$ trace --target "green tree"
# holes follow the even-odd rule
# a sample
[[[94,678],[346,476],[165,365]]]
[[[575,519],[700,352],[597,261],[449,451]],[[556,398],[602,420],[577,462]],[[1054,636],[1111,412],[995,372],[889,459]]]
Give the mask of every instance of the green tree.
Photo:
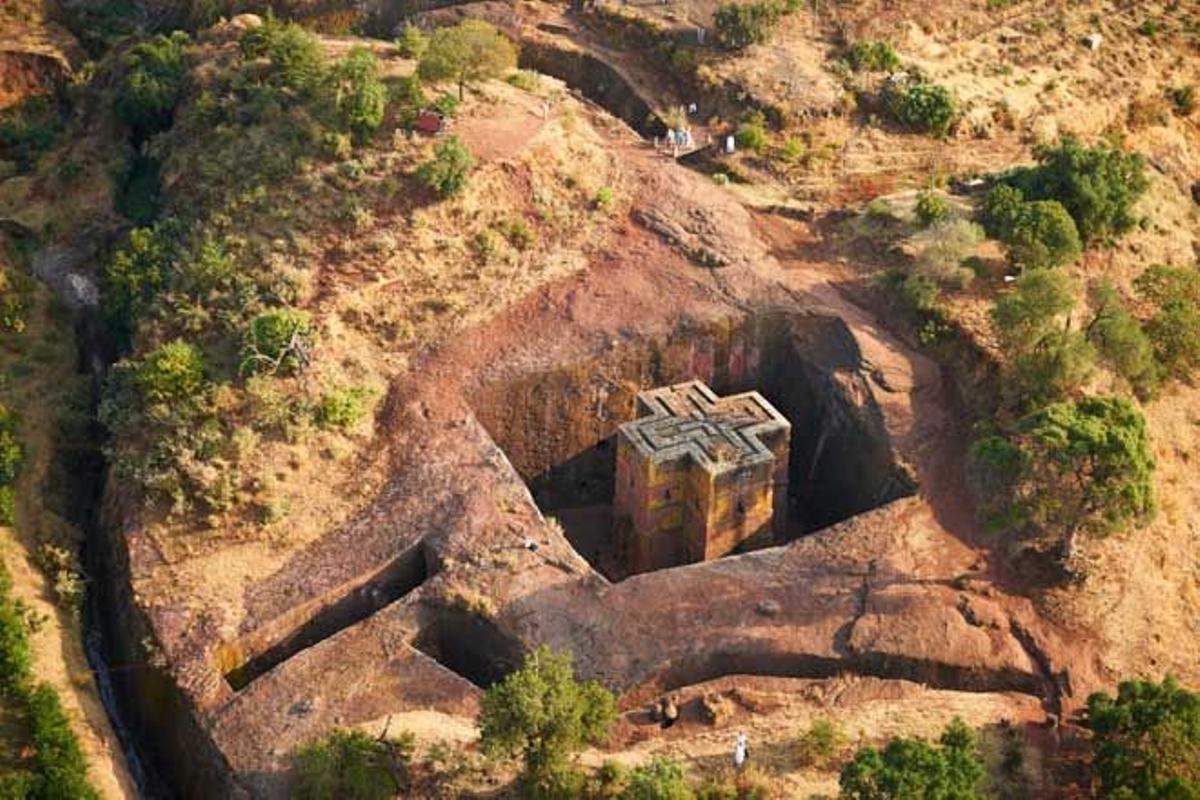
[[[395,797],[407,784],[407,769],[413,750],[413,738],[410,733],[394,739],[374,738],[359,730],[334,730],[326,736],[299,749],[294,753],[290,773],[291,797],[297,800],[385,800]]]
[[[1148,270],[1136,280],[1135,286],[1141,298],[1156,308],[1146,327],[1157,358],[1165,374],[1178,379],[1189,380],[1200,365],[1200,271],[1193,268],[1180,268],[1157,266]]]
[[[243,374],[293,374],[307,365],[314,335],[309,314],[304,310],[288,308],[275,308],[260,314],[251,321],[243,336],[240,370]]]
[[[821,767],[829,763],[846,745],[846,736],[833,722],[825,718],[815,719],[807,731],[798,740],[798,757],[803,764]]]
[[[1035,269],[1056,267],[1076,259],[1083,248],[1073,219],[1059,202],[1052,200],[1039,200],[1023,203],[1008,235],[1003,240],[1008,246],[1009,259],[1022,269]]]
[[[1066,317],[1075,306],[1076,285],[1069,277],[1059,272],[1041,269],[1027,271],[1017,280],[1013,291],[1000,297],[992,309],[991,318],[1002,347],[1011,354],[1031,351],[1051,332],[1063,329]]]
[[[974,736],[961,721],[956,719],[947,728],[936,745],[913,739],[901,738],[892,740],[883,751],[869,748],[858,751],[852,761],[842,770],[839,782],[841,789],[840,797],[846,800],[972,800],[981,796],[977,787],[983,775],[982,764],[975,750]]]
[[[748,115],[738,127],[735,134],[736,141],[739,147],[756,152],[761,152],[766,146],[768,138],[765,115],[759,111],[754,111]]]
[[[474,160],[468,148],[457,136],[451,136],[442,140],[435,149],[434,157],[420,166],[417,172],[418,179],[443,198],[449,197],[459,193],[466,185]]]
[[[1113,369],[1127,381],[1140,398],[1148,398],[1154,394],[1159,380],[1159,368],[1155,356],[1153,343],[1141,324],[1124,306],[1115,288],[1107,282],[1096,289],[1096,313],[1087,329],[1088,338],[1095,343],[1103,357]]]
[[[481,20],[468,19],[452,27],[438,29],[430,38],[427,48],[418,65],[418,74],[425,81],[453,80],[458,84],[459,100],[463,98],[466,86],[487,79],[497,77],[517,66],[516,50],[511,41],[493,26]]]
[[[268,29],[264,48],[269,62],[269,79],[275,85],[287,88],[302,94],[312,93],[325,78],[325,63],[321,45],[314,34],[294,22],[278,23]]]
[[[125,245],[116,252],[106,267],[102,284],[101,309],[109,328],[123,348],[129,348],[138,322],[144,317],[167,284],[171,258],[170,247],[157,230],[148,228],[135,228],[130,233]]]
[[[615,702],[611,693],[594,681],[582,683],[575,680],[570,656],[541,647],[528,656],[523,666],[489,689],[483,699],[479,722],[484,751],[494,757],[522,757],[524,765],[523,781],[530,794],[544,796],[546,787],[562,784],[559,774],[569,767],[570,756],[586,744],[602,742],[616,718]]]
[[[1125,800],[1193,800],[1200,797],[1200,694],[1183,688],[1169,675],[1161,684],[1142,680],[1120,683],[1116,699],[1101,691],[1088,697],[1088,725],[1093,731],[1094,768],[1099,777],[1101,797]]]
[[[134,380],[145,405],[160,404],[164,405],[185,404],[196,398],[204,384],[205,376],[205,366],[202,353],[193,345],[183,340],[178,339],[159,346],[146,355],[137,365]]]
[[[1075,138],[1065,137],[1057,146],[1041,146],[1034,152],[1040,163],[1038,167],[1018,171],[1009,181],[1024,193],[1025,198],[1033,200],[1056,200],[1064,206],[1073,219],[1084,246],[1090,246],[1123,235],[1137,223],[1132,208],[1149,186],[1144,159],[1140,154],[1101,146],[1087,148]]]
[[[0,486],[12,484],[18,476],[24,457],[24,451],[19,438],[18,432],[19,418],[15,412],[0,403]]]
[[[981,212],[981,221],[990,237],[1003,241],[1009,241],[1025,203],[1024,195],[1021,190],[1007,184],[1002,183],[993,187],[985,197]]]
[[[382,123],[385,115],[387,102],[387,88],[380,79],[377,59],[371,51],[361,46],[356,46],[334,68],[332,72],[334,103],[343,124],[361,141],[376,131]]]
[[[1095,348],[1082,332],[1056,330],[1050,332],[1028,351],[1016,353],[1011,362],[1005,389],[1006,398],[1014,407],[1035,408],[1070,395],[1084,385],[1094,372],[1096,356]]]
[[[185,48],[190,39],[185,33],[177,31],[169,35],[158,35],[131,48],[121,59],[122,76],[117,84],[115,107],[118,116],[142,138],[170,127],[186,73]]]
[[[1026,454],[1021,503],[1028,509],[1028,517],[1040,531],[1062,542],[1065,557],[1070,560],[1076,552],[1078,533],[1104,535],[1129,524],[1142,524],[1152,518],[1155,511],[1153,476],[1155,466],[1144,417],[1138,409],[1124,399],[1112,397],[1089,397],[1056,403],[1023,418],[1017,430],[1017,444]]]

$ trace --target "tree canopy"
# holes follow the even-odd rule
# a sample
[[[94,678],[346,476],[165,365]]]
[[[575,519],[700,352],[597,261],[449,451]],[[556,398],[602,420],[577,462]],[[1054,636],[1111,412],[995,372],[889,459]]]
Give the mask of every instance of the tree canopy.
[[[336,729],[324,737],[300,748],[294,753],[290,776],[291,782],[291,797],[297,800],[384,800],[395,797],[406,784],[407,766],[412,754],[413,740],[411,734],[392,739],[374,738],[361,731]]]
[[[557,654],[542,646],[529,655],[522,667],[488,690],[483,699],[479,721],[483,748],[492,757],[522,757],[524,764],[524,782],[532,791],[554,779],[568,765],[570,756],[586,744],[600,742],[605,738],[616,717],[615,702],[611,693],[594,681],[581,683],[575,680],[570,654]]]
[[[481,20],[467,19],[452,27],[439,29],[433,33],[418,65],[418,74],[423,80],[432,81],[452,80],[457,82],[459,98],[463,98],[465,87],[480,81],[498,76],[515,67],[517,62],[516,50],[511,41],[492,25]]]
[[[956,719],[946,728],[937,745],[910,738],[893,739],[882,751],[871,748],[861,749],[842,770],[839,782],[843,800],[973,800],[979,796],[977,787],[983,776],[983,766],[976,752],[974,735],[961,721]]]
[[[131,48],[121,60],[123,73],[117,88],[115,108],[118,116],[140,136],[147,136],[168,128],[181,91],[186,70],[184,49],[190,39],[185,33],[178,31],[169,35],[158,35]]]
[[[377,59],[366,47],[356,46],[333,69],[334,102],[342,122],[358,139],[362,140],[375,131],[383,122],[387,101],[387,89],[380,79]]]
[[[1140,297],[1154,307],[1154,313],[1147,325],[1147,332],[1153,345],[1156,356],[1166,374],[1179,379],[1188,380],[1200,366],[1200,270],[1193,268],[1180,268],[1157,266],[1146,271],[1135,283]]]
[[[1088,697],[1088,725],[1094,733],[1094,768],[1100,780],[1101,797],[1124,800],[1193,800],[1200,797],[1200,693],[1189,691],[1168,676],[1161,683],[1139,680],[1120,683],[1116,699],[1103,692]]]
[[[1132,228],[1138,222],[1133,213],[1133,206],[1149,186],[1144,159],[1140,154],[1103,146],[1087,147],[1075,138],[1066,137],[1057,145],[1039,147],[1035,152],[1040,164],[1036,167],[1019,170],[1010,177],[1009,182],[1022,191],[1027,200],[1055,200],[1062,204],[1073,219],[1084,245],[1090,246],[1118,237]]]

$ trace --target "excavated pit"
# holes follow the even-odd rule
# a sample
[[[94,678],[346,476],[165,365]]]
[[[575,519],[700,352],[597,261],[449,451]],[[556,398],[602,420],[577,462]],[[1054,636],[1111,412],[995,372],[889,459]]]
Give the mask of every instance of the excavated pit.
[[[414,647],[477,686],[485,689],[499,682],[520,666],[524,659],[524,651],[520,643],[497,628],[492,622],[462,609],[439,609],[434,617],[424,627],[412,643]]]
[[[590,360],[498,380],[483,386],[472,399],[476,414],[526,482],[542,512],[557,519],[576,551],[613,582],[627,577],[612,536],[615,465],[615,430],[634,417],[637,391],[699,378],[720,395],[756,389],[792,423],[786,535],[747,544],[746,549],[782,544],[914,492],[914,480],[896,460],[856,343],[841,319],[813,314],[765,313],[739,319],[680,326],[665,338],[629,340]]]
[[[380,571],[349,589],[343,588],[339,596],[325,599],[315,612],[299,623],[290,620],[254,634],[246,639],[224,647],[221,660],[235,664],[224,672],[224,678],[234,691],[239,691],[286,661],[343,630],[359,623],[409,594],[430,578],[435,570],[423,543],[419,543],[404,552]],[[282,627],[283,633],[274,632]]]

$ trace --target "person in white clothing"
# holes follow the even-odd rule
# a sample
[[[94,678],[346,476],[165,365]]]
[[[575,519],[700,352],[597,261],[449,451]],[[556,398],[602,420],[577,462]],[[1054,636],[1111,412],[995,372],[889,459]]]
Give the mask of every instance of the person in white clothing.
[[[734,764],[736,769],[741,770],[744,766],[748,758],[748,740],[745,734],[739,732],[735,740],[734,759]]]

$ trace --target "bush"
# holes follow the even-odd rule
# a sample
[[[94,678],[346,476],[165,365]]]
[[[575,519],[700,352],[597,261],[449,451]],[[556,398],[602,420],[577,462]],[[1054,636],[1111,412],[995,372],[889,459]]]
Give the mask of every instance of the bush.
[[[482,746],[490,757],[522,756],[524,766],[523,781],[527,787],[536,787],[569,769],[568,758],[585,744],[602,742],[616,718],[615,702],[611,693],[595,682],[579,683],[574,678],[570,656],[541,647],[528,656],[522,667],[488,689],[483,699],[479,720]]]
[[[939,85],[924,83],[891,85],[885,92],[885,103],[889,111],[898,122],[911,129],[932,134],[940,137],[947,134],[956,114],[954,98],[948,89]]]
[[[808,731],[800,736],[797,746],[797,755],[801,762],[807,766],[824,767],[842,750],[846,743],[846,736],[831,720],[820,718],[813,722]]]
[[[170,127],[186,74],[185,47],[189,41],[187,34],[177,31],[169,35],[158,35],[131,48],[121,59],[122,76],[116,90],[116,112],[123,121],[134,129],[135,135],[145,137]]]
[[[1072,217],[1084,245],[1089,246],[1121,236],[1138,224],[1133,212],[1133,206],[1149,186],[1143,156],[1116,148],[1085,147],[1076,139],[1067,136],[1056,146],[1041,146],[1034,151],[1040,163],[1038,167],[1019,170],[1010,177],[1008,182],[1022,191],[1025,198],[1031,200],[1055,200],[1061,203]]]
[[[974,272],[963,265],[965,260],[972,255],[983,240],[984,234],[980,226],[963,219],[945,219],[911,237],[910,243],[915,250],[915,275],[935,282],[942,287],[965,288],[974,278]]]
[[[430,38],[427,48],[418,65],[418,74],[422,80],[431,81],[453,80],[457,83],[459,100],[463,98],[466,86],[491,78],[498,77],[516,67],[517,57],[514,44],[496,28],[488,23],[477,19],[467,19],[452,27],[437,29]]]
[[[1140,798],[1164,800],[1200,797],[1200,694],[1183,688],[1168,676],[1159,684],[1147,680],[1121,682],[1116,699],[1101,691],[1088,697],[1088,725],[1093,731],[1094,768],[1100,780],[1100,796],[1106,798]]]
[[[0,268],[0,328],[19,334],[25,330],[29,315],[33,308],[33,296],[35,284],[33,279],[12,267]]]
[[[1194,85],[1187,85],[1171,88],[1168,92],[1168,97],[1171,102],[1176,114],[1183,117],[1188,117],[1193,114],[1197,106],[1196,89]]]
[[[11,107],[0,111],[0,161],[9,161],[14,163],[19,173],[27,173],[33,170],[42,154],[53,148],[63,130],[63,126],[56,108],[49,95],[34,95]]]
[[[927,227],[948,217],[951,212],[949,204],[938,194],[931,190],[918,192],[915,208],[915,213],[918,223],[923,227]]]
[[[1154,348],[1155,355],[1166,376],[1189,381],[1200,365],[1200,271],[1193,268],[1179,268],[1156,266],[1146,271],[1135,283],[1138,293],[1143,300],[1153,305],[1155,312],[1145,328]]]
[[[370,392],[360,387],[334,389],[322,397],[315,411],[315,420],[322,428],[338,428],[344,430],[354,427],[366,414]]]
[[[34,797],[57,798],[71,798],[75,800],[96,800],[98,795],[87,782],[87,763],[57,693],[48,684],[39,684],[28,691],[25,700],[25,712],[35,755],[35,773],[38,777]]]
[[[15,481],[19,473],[25,453],[18,438],[18,428],[19,420],[16,413],[0,404],[0,486],[10,485]]]
[[[313,34],[296,23],[264,23],[265,44],[264,49],[270,65],[269,78],[274,85],[304,94],[314,91],[323,79],[325,74],[324,56],[319,42]]]
[[[395,42],[398,55],[404,58],[418,60],[423,56],[428,46],[428,37],[415,25],[410,22],[406,22]]]
[[[136,367],[135,382],[145,405],[162,404],[169,405],[186,403],[193,400],[199,393],[205,381],[205,368],[203,356],[197,347],[187,342],[178,339],[153,349]]]
[[[0,525],[13,527],[16,523],[16,496],[13,487],[9,486],[0,486]]]
[[[686,781],[683,767],[676,762],[661,758],[654,758],[646,764],[636,768],[628,774],[624,791],[620,794],[621,800],[692,800],[694,794]]]
[[[243,374],[294,374],[307,364],[314,335],[309,314],[303,310],[287,308],[276,308],[260,314],[252,320],[243,336],[239,371]]]
[[[115,253],[105,269],[102,287],[101,310],[111,331],[122,347],[127,349],[132,343],[132,337],[138,323],[146,314],[167,284],[171,258],[170,248],[158,230],[146,228],[134,228],[124,246]]]
[[[776,0],[760,0],[760,2],[730,2],[717,6],[713,19],[715,40],[723,47],[730,50],[738,50],[767,41],[773,33],[785,11],[785,6]]]
[[[1010,353],[1021,353],[1034,349],[1049,333],[1062,329],[1062,320],[1075,306],[1076,286],[1069,277],[1059,272],[1048,270],[1029,270],[1018,279],[1012,292],[999,298],[992,309],[991,318],[1002,347]]]
[[[768,138],[765,115],[761,112],[755,111],[748,116],[739,126],[735,134],[735,138],[739,147],[756,152],[760,152],[765,148]]]
[[[395,797],[406,785],[407,769],[413,750],[413,737],[409,734],[393,740],[375,739],[358,730],[335,730],[323,738],[297,750],[291,768],[291,797],[297,800],[384,800]]]
[[[7,598],[7,591],[0,595],[0,693],[7,696],[6,703],[11,702],[7,697],[11,697],[28,678],[31,670],[32,654],[27,635],[25,618],[18,607]]]
[[[382,123],[386,112],[387,89],[379,78],[378,63],[374,55],[365,47],[356,46],[332,69],[335,103],[341,122],[361,141],[377,130]]]
[[[849,800],[916,800],[957,800],[979,796],[976,788],[983,776],[983,766],[976,752],[972,732],[957,718],[946,728],[937,745],[904,738],[892,740],[882,752],[871,748],[860,750],[841,772],[839,783],[841,788],[840,797]]]
[[[847,53],[847,61],[855,71],[893,71],[898,69],[901,64],[899,57],[891,45],[885,41],[867,40],[860,40],[853,45]]]
[[[451,136],[442,140],[435,149],[434,157],[420,166],[417,172],[418,179],[440,196],[444,198],[455,195],[465,188],[474,160],[465,144],[456,136]]]

